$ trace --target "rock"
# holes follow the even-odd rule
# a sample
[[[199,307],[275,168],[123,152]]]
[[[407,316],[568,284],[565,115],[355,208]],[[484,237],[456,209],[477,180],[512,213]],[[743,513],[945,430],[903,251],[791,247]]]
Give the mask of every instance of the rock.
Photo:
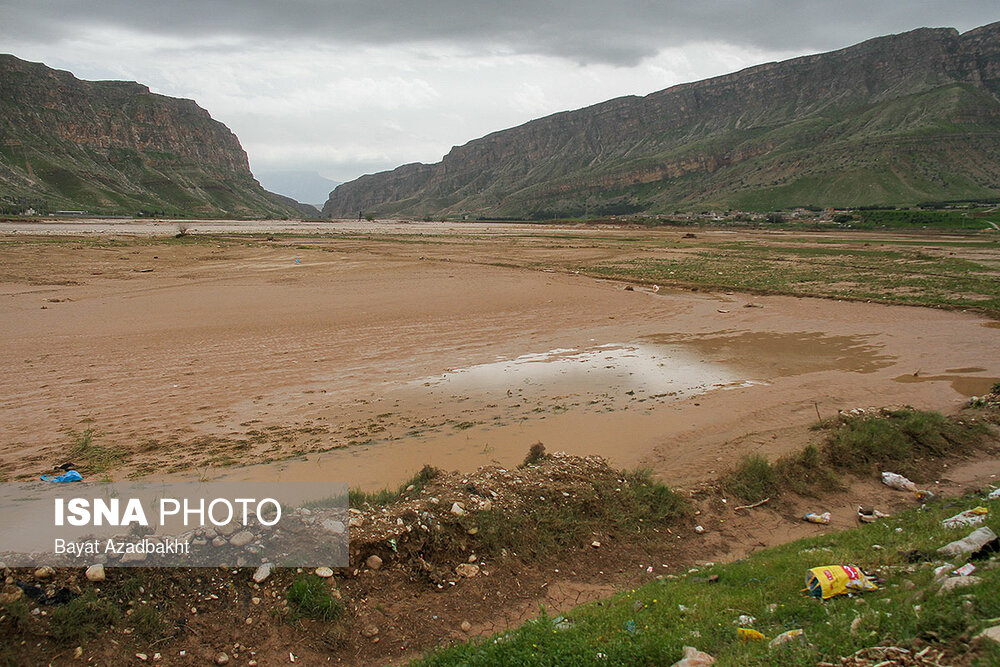
[[[144,653],[135,653],[135,657],[141,661],[145,662],[148,661],[148,655]]]
[[[958,576],[945,579],[941,585],[938,594],[940,595],[958,588],[962,588],[980,583],[982,579],[976,576]]]
[[[212,545],[216,547],[220,547],[228,544],[227,540],[221,536],[216,536],[212,541]]]
[[[0,592],[0,604],[10,604],[22,598],[23,592],[21,588],[12,584],[6,584]]]
[[[135,562],[141,562],[145,560],[147,554],[143,552],[144,553],[127,553],[122,556],[121,561],[122,563]]]
[[[271,574],[273,565],[270,563],[264,563],[257,568],[253,576],[253,581],[257,583],[261,583],[267,579]]]
[[[984,629],[977,637],[978,638],[1000,643],[1000,625]]]
[[[348,526],[352,528],[358,528],[363,526],[364,522],[363,517],[359,516],[353,516],[349,518]]]
[[[328,578],[332,577],[334,573],[332,569],[328,567],[323,566],[321,567],[317,567],[314,572],[317,576],[324,578]]]
[[[86,568],[85,575],[88,580],[92,582],[98,582],[105,581],[106,577],[104,565],[100,564],[96,564]]]
[[[489,499],[484,499],[480,504],[480,510],[485,511],[489,511],[492,509],[493,505],[492,501]]]
[[[686,646],[683,649],[683,658],[672,665],[672,667],[706,667],[715,664],[715,658],[708,654],[697,650],[694,647]]]
[[[230,659],[227,653],[221,652],[215,655],[215,665],[225,665],[229,663]]]
[[[379,628],[373,624],[368,624],[363,627],[361,633],[363,637],[369,638],[373,638],[379,634]]]
[[[694,530],[697,534],[701,534],[705,533],[705,531],[704,527],[700,525],[695,525]]]
[[[472,627],[471,623],[466,620],[462,622],[460,627],[463,632],[468,633],[471,631]]]
[[[455,571],[457,575],[466,578],[472,578],[478,575],[480,571],[480,569],[478,565],[467,563],[463,563],[456,566]]]
[[[462,504],[458,502],[454,502],[451,508],[451,513],[457,516],[461,516],[467,513],[466,512]]]
[[[234,522],[231,522],[222,526],[218,526],[216,529],[219,534],[227,537],[237,532],[241,525]]]
[[[597,540],[593,540],[591,544],[591,547],[595,549],[599,549],[601,546],[601,542]]]
[[[82,646],[77,646],[74,650],[73,657],[74,659],[78,659],[82,658],[83,654],[83,651]]]
[[[477,561],[475,560],[479,560],[475,554],[470,554],[470,555],[467,559],[468,564],[469,563],[473,563]]]
[[[255,536],[250,530],[244,530],[235,534],[230,538],[229,543],[234,546],[239,547],[245,546],[251,542]]]
[[[321,526],[327,531],[336,535],[342,535],[345,531],[345,526],[342,521],[326,519],[321,522]]]
[[[367,567],[373,570],[379,570],[383,564],[382,558],[376,555],[372,555],[367,558],[366,563]]]
[[[49,579],[53,577],[55,573],[55,571],[52,567],[48,566],[44,566],[36,569],[34,573],[35,578],[43,580]]]

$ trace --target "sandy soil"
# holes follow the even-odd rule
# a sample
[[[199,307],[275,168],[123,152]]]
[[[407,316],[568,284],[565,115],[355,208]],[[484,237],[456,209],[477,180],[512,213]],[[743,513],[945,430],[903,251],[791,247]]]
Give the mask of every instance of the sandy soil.
[[[672,485],[688,485],[714,476],[746,451],[775,455],[801,447],[805,424],[855,406],[910,404],[919,408],[952,409],[969,395],[984,393],[1000,375],[1000,334],[976,314],[814,299],[623,289],[623,285],[566,273],[531,270],[524,266],[622,257],[632,251],[604,241],[613,230],[590,230],[568,243],[552,229],[523,226],[416,228],[403,236],[395,222],[380,237],[350,233],[335,237],[197,240],[191,243],[73,240],[23,243],[25,229],[7,230],[0,260],[0,475],[31,477],[66,459],[74,433],[93,428],[98,446],[123,449],[127,459],[115,476],[136,473],[262,479],[337,479],[368,490],[398,483],[426,464],[465,471],[493,461],[506,465],[519,461],[532,443],[542,440],[550,451],[605,455],[615,466],[648,466]],[[502,257],[522,266],[498,266]]]

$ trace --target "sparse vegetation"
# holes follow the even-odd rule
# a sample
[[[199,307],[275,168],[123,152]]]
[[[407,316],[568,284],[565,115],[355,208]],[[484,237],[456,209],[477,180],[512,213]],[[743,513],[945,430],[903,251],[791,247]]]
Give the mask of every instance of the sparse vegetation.
[[[528,559],[551,558],[567,547],[576,547],[592,536],[626,531],[635,539],[650,538],[688,512],[687,500],[667,486],[652,479],[649,470],[637,470],[618,477],[597,476],[586,486],[566,495],[550,490],[533,499],[527,499],[514,509],[503,510],[495,508],[478,512],[476,518],[477,536],[484,551],[497,554],[504,550],[513,551]]]
[[[940,664],[1000,665],[1000,647],[989,642],[970,644],[969,639],[1000,617],[1000,597],[993,592],[1000,583],[1000,568],[981,569],[981,580],[971,586],[940,595],[934,593],[934,562],[909,563],[907,554],[931,552],[959,535],[940,526],[940,520],[955,513],[957,507],[973,507],[982,500],[968,498],[917,510],[847,531],[802,540],[761,551],[733,563],[704,567],[675,579],[667,578],[576,609],[562,618],[544,614],[513,631],[440,649],[417,663],[422,667],[517,665],[668,665],[679,659],[685,644],[713,654],[719,667],[784,665],[794,667],[841,663],[839,659],[871,646],[899,646],[913,653],[927,647],[929,655],[946,654]],[[822,603],[801,593],[803,573],[809,568],[833,563],[851,563],[885,578],[888,585],[859,597],[840,596]],[[771,639],[790,629],[804,629],[804,640],[769,649],[768,642],[744,642],[737,638],[737,619],[741,614],[755,618],[752,627]],[[986,523],[995,530],[1000,530],[1000,518],[992,517]],[[718,577],[717,584],[707,581],[710,574]]]
[[[75,598],[65,605],[56,608],[51,612],[50,631],[55,640],[67,643],[74,643],[90,638],[114,624],[120,618],[120,611],[114,603],[107,600],[100,599],[92,592],[88,592],[82,596]]]
[[[290,586],[287,593],[287,599],[299,615],[318,621],[329,622],[335,620],[341,616],[344,610],[343,603],[329,592],[330,584],[325,580],[315,575],[308,575],[297,578]]]
[[[409,487],[413,487],[412,492],[417,492],[438,475],[440,471],[432,466],[426,465],[411,478],[403,482],[396,490],[386,489],[375,492],[366,492],[359,489],[350,489],[349,494],[349,507],[358,508],[365,506],[378,507],[387,505],[405,493]]]
[[[92,473],[101,473],[120,465],[126,460],[126,454],[123,449],[116,447],[111,447],[95,443],[94,440],[98,435],[91,427],[80,433],[73,432],[70,434],[74,441],[68,452],[69,458],[85,462],[86,471]]]
[[[871,415],[844,415],[820,424],[818,428],[828,430],[828,437],[819,448],[812,444],[797,454],[783,457],[772,463],[760,455],[746,455],[734,469],[720,480],[720,487],[725,491],[749,502],[755,502],[790,491],[803,495],[811,495],[840,486],[837,473],[871,474],[889,466],[896,472],[908,475],[917,474],[916,465],[924,457],[936,458],[963,454],[983,442],[990,430],[983,424],[959,417],[947,417],[935,412],[902,409],[882,411]]]
[[[537,464],[549,457],[546,453],[544,444],[541,442],[537,442],[529,448],[529,451],[522,464],[522,467]]]

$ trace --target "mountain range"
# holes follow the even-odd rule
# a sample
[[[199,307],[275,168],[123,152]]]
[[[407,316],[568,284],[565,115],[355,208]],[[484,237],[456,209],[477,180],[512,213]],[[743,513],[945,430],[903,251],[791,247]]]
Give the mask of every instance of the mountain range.
[[[438,164],[410,164],[338,185],[322,209],[326,217],[386,216],[439,217],[565,217],[645,212],[659,213],[710,208],[760,210],[809,205],[829,207],[914,204],[922,201],[994,198],[1000,196],[1000,22],[961,34],[952,28],[924,29],[874,39],[841,50],[752,67],[732,74],[676,86],[642,97],[628,96],[539,119],[456,146]]]

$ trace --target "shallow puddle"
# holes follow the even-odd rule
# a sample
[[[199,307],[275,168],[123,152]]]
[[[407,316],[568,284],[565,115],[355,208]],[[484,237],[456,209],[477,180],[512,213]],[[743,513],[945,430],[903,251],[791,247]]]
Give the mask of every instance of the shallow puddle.
[[[881,353],[881,346],[862,336],[833,336],[811,332],[798,332],[782,333],[738,331],[699,336],[693,335],[663,334],[649,337],[651,341],[666,346],[679,346],[698,353],[716,363],[725,365],[743,378],[769,380],[775,378],[822,371],[836,371],[869,373],[893,364],[894,357]]]
[[[967,397],[980,396],[989,393],[994,384],[1000,382],[1000,378],[994,377],[982,377],[954,374],[964,372],[980,372],[986,369],[978,368],[971,368],[967,369],[950,369],[941,375],[921,375],[905,374],[892,379],[896,382],[905,383],[940,382],[950,382],[952,389]]]
[[[670,346],[646,343],[634,344],[611,343],[588,349],[558,349],[449,371],[441,375],[409,382],[410,389],[443,399],[457,395],[494,394],[517,395],[524,398],[580,396],[589,400],[646,394],[658,397],[687,395],[715,387],[740,384],[742,380],[739,374],[723,365],[701,360],[698,355],[678,345]]]

